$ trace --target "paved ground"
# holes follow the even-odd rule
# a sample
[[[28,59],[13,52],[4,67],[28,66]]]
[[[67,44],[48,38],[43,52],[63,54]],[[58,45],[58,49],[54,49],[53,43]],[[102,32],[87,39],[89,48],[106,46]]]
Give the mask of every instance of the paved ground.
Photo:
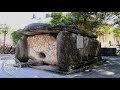
[[[39,70],[34,69],[30,68],[19,68],[17,73],[11,75],[6,73],[7,72],[3,71],[3,67],[2,66],[4,61],[9,59],[10,60],[14,63],[13,57],[15,56],[13,55],[0,55],[0,78],[120,78],[120,57],[116,56],[117,57],[102,57],[108,59],[108,61],[104,64],[99,66],[95,66],[91,71],[82,72],[69,75],[63,75],[57,74],[50,72]]]

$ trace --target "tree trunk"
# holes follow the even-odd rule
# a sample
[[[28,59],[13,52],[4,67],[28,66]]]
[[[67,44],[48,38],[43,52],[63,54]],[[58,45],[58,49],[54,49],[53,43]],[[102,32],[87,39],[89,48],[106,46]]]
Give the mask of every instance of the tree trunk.
[[[4,37],[3,46],[3,53],[5,53],[5,45],[6,37],[6,33],[4,33]]]

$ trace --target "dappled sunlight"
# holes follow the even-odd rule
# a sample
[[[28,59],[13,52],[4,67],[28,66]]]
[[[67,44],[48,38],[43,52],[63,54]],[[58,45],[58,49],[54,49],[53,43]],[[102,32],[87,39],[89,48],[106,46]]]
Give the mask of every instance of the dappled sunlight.
[[[38,78],[38,76],[34,76],[34,78]]]
[[[101,74],[108,75],[114,75],[116,73],[108,71],[103,71],[105,72],[101,72]]]
[[[99,74],[108,75],[114,75],[116,73],[109,71],[102,71],[98,73],[101,73]]]
[[[109,64],[104,64],[104,66],[107,66]]]
[[[78,77],[83,77],[84,75],[84,73],[80,72],[81,73],[77,73],[68,75],[63,75],[67,78],[71,78]]]

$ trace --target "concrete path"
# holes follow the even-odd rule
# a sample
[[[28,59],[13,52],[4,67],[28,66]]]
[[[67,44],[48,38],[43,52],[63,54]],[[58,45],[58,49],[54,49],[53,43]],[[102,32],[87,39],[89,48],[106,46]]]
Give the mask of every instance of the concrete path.
[[[102,57],[105,58],[108,60],[105,64],[98,66],[93,67],[89,72],[89,70],[87,71],[86,69],[86,72],[82,72],[69,75],[62,75],[50,72],[39,70],[34,69],[30,68],[18,68],[17,71],[18,69],[17,73],[13,74],[12,75],[5,72],[2,68],[3,62],[8,59],[12,61],[10,62],[14,62],[13,57],[14,59],[14,55],[2,55],[1,53],[0,58],[0,78],[120,78],[120,57],[116,56],[118,57]]]

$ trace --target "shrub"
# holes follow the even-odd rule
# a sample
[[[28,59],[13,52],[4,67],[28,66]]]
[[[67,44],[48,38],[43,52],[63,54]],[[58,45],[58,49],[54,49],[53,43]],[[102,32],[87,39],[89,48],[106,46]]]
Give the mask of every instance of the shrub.
[[[18,41],[18,40],[22,37],[15,32],[17,31],[15,31],[11,33],[13,44],[16,45]]]

